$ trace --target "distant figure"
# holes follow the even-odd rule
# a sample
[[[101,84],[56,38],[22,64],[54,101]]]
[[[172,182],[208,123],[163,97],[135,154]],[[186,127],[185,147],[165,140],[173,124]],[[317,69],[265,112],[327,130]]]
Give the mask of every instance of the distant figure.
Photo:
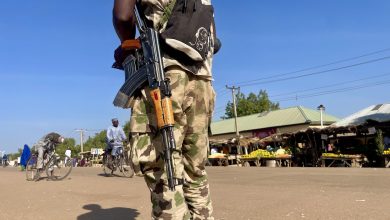
[[[327,149],[328,152],[333,152],[334,147],[332,146],[334,145],[329,143]]]
[[[65,161],[64,161],[66,165],[68,159],[68,156],[70,160],[71,156],[71,151],[69,147],[68,147],[66,151],[65,150],[65,154],[67,157],[65,157]]]
[[[72,162],[73,166],[73,167],[77,167],[77,161],[78,159],[77,158],[73,158]]]
[[[79,166],[81,167],[85,167],[86,163],[86,159],[84,158],[83,157],[80,161]]]
[[[2,159],[2,164],[5,168],[6,165],[7,167],[8,155],[4,153]]]
[[[21,157],[20,164],[22,166],[22,170],[24,170],[24,169],[27,165],[28,159],[30,158],[31,154],[30,148],[29,148],[27,144],[25,144],[23,149]]]

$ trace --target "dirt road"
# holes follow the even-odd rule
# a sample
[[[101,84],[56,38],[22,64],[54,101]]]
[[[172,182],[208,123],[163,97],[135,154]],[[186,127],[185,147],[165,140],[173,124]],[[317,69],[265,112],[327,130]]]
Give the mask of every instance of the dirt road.
[[[288,168],[228,167],[208,167],[214,207],[215,219],[365,219],[390,219],[390,169],[324,168]],[[72,172],[69,179],[57,182],[48,181],[30,182],[25,181],[25,174],[13,168],[0,168],[0,216],[0,220],[17,219],[76,219],[80,220],[121,219],[150,219],[150,212],[149,193],[142,178],[103,177],[101,168],[75,168]]]

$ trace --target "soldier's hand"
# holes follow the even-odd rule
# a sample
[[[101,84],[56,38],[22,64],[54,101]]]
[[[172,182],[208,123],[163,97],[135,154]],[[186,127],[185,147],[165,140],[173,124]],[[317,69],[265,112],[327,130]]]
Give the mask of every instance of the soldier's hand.
[[[222,44],[219,38],[216,38],[214,44],[214,54],[217,54],[221,48],[222,46]]]
[[[130,53],[129,51],[126,51],[121,48],[121,46],[119,46],[115,49],[114,53],[114,57],[115,61],[112,67],[118,69],[123,70],[123,63],[126,58]]]

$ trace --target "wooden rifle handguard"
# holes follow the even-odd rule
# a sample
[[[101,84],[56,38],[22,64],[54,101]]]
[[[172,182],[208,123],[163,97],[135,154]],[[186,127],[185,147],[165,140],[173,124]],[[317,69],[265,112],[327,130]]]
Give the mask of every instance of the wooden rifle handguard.
[[[121,44],[121,48],[124,50],[132,50],[141,49],[141,43],[139,39],[132,39],[130,40],[126,40]]]

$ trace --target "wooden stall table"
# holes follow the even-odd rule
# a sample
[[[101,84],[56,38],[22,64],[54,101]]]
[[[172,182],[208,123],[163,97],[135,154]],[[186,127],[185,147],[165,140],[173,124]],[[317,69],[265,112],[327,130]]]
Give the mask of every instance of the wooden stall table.
[[[364,156],[359,154],[355,155],[342,154],[324,153],[326,154],[322,154],[321,159],[321,165],[322,167],[332,167],[337,162],[341,162],[341,164],[347,167],[357,167],[361,168],[364,160]],[[327,166],[326,165],[326,163],[327,159],[331,163]]]
[[[265,162],[269,160],[275,160],[276,162],[276,167],[283,167],[283,164],[286,167],[291,167],[291,160],[292,156],[290,155],[277,155],[273,157],[264,157],[260,158],[260,161],[265,161]]]
[[[227,158],[230,165],[232,165],[237,164],[235,165],[239,166],[241,157],[241,155],[234,154],[230,154],[226,156],[228,157]]]
[[[258,156],[254,157],[241,157],[240,160],[240,164],[244,167],[248,167],[252,165],[259,167],[261,166],[260,157]]]
[[[390,154],[383,154],[383,156],[385,160],[385,167],[388,168],[390,167]]]
[[[282,167],[283,163],[286,167],[291,167],[292,155],[277,155],[276,158],[276,162],[278,167]]]
[[[228,155],[220,153],[216,153],[208,156],[209,163],[214,166],[228,166],[229,164],[229,162]]]

